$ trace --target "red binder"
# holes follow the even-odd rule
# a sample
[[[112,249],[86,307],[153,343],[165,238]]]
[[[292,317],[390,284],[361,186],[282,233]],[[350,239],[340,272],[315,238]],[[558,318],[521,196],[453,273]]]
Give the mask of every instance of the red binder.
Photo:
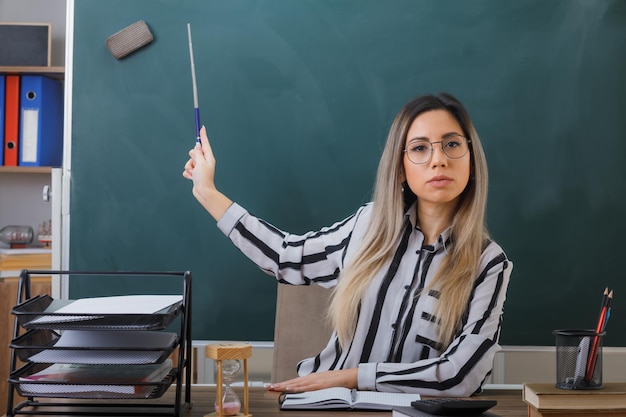
[[[5,75],[0,74],[0,166],[2,166],[4,162],[4,126],[5,128],[4,122],[5,110],[4,112],[5,102]]]
[[[6,75],[5,94],[5,110],[4,151],[4,166],[18,166],[18,161],[19,126],[19,117],[20,79],[20,75]]]

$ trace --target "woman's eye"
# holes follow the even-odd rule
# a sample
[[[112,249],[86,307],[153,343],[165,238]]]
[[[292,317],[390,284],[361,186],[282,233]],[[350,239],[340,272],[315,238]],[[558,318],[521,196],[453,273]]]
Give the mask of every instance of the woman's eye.
[[[417,153],[426,152],[429,148],[430,147],[426,144],[421,144],[417,143],[419,144],[414,144],[408,149],[413,152],[419,152]]]

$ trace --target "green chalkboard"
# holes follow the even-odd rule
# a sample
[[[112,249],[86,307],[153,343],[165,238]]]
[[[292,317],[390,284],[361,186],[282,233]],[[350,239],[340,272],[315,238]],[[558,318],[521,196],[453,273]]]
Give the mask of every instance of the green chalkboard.
[[[191,184],[180,175],[195,140],[193,102],[186,24],[191,22],[202,121],[207,127],[218,162],[217,181],[222,190],[253,213],[294,234],[315,230],[345,217],[370,198],[378,158],[393,116],[408,99],[423,93],[451,92],[466,104],[484,144],[490,167],[489,230],[515,264],[505,309],[502,343],[509,345],[554,345],[553,328],[594,327],[602,292],[607,285],[616,291],[606,345],[626,345],[624,302],[626,290],[623,268],[626,195],[626,1],[482,0],[467,1],[365,0],[75,0],[73,41],[70,227],[70,268],[75,269],[120,270],[191,270],[193,274],[193,339],[272,340],[276,284],[234,249],[191,195]],[[105,47],[106,38],[140,19],[147,22],[155,41],[119,61]],[[143,290],[123,281],[88,282],[70,281],[70,297]]]

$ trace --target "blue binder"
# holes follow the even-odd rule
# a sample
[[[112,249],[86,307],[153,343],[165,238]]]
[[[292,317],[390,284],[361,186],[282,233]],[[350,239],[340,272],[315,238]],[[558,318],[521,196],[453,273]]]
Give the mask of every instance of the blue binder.
[[[5,103],[5,76],[0,74],[0,166],[3,165],[4,156],[3,152],[4,148],[4,130],[5,124],[4,126]]]
[[[43,76],[35,75],[23,75],[20,90],[20,127],[19,166],[60,166],[62,162],[63,140],[63,87],[60,81]]]

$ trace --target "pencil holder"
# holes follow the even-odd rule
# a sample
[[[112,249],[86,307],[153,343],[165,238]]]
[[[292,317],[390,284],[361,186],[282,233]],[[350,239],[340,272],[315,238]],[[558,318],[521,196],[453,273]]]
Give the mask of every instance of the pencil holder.
[[[602,389],[602,344],[604,332],[598,333],[593,330],[556,330],[552,333],[556,335],[556,387],[563,389],[578,390]]]

